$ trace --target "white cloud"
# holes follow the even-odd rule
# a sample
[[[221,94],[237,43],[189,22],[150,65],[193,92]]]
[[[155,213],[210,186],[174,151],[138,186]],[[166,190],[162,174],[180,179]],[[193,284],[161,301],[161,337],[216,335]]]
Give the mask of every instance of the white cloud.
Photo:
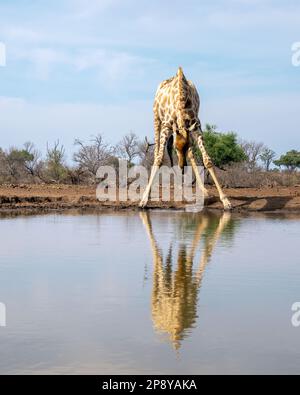
[[[2,35],[6,37],[9,41],[14,41],[24,43],[34,43],[39,42],[45,39],[46,37],[45,35],[40,32],[37,31],[29,28],[20,26],[8,25],[9,26],[4,26],[4,28],[2,28]]]
[[[88,2],[85,0],[67,0],[67,5],[72,17],[76,19],[84,19],[92,17],[97,16],[104,11],[112,7],[116,6],[125,0],[89,0]]]
[[[39,79],[46,80],[50,78],[52,72],[59,69],[62,65],[78,73],[89,70],[95,70],[99,81],[106,86],[116,82],[137,76],[148,67],[155,64],[155,60],[150,58],[145,58],[122,51],[111,51],[104,49],[95,48],[74,50],[37,47],[27,49],[17,48],[11,54],[14,60],[24,60],[33,65],[35,76]]]
[[[76,54],[72,61],[79,71],[85,70],[93,68],[97,68],[102,78],[106,80],[107,78],[111,81],[115,81],[126,78],[131,74],[135,74],[144,67],[146,67],[155,62],[155,60],[132,55],[128,53],[124,52],[109,51],[100,49],[83,50]]]
[[[58,51],[50,48],[37,48],[30,51],[25,51],[20,57],[24,59],[30,60],[33,64],[35,68],[36,73],[36,77],[39,79],[45,80],[49,78],[50,73],[54,67],[60,64],[64,64],[68,61],[68,57],[62,51]]]
[[[298,17],[300,9],[299,5],[280,4],[268,1],[251,1],[244,0],[220,1],[218,7],[212,2],[186,1],[184,8],[181,1],[174,0],[171,7],[169,2],[154,1],[145,3],[131,0],[92,0],[88,2],[81,0],[67,0],[60,6],[56,5],[57,12],[53,7],[49,13],[46,7],[40,11],[38,17],[33,14],[31,20],[22,21],[16,24],[4,17],[1,24],[0,33],[10,40],[22,42],[43,43],[47,45],[70,45],[74,46],[93,45],[99,46],[108,45],[118,46],[123,45],[130,47],[177,49],[193,51],[200,49],[210,50],[216,44],[221,51],[219,44],[227,40],[227,44],[222,50],[230,50],[243,45],[254,51],[257,44],[255,39],[268,34],[272,35],[277,40],[298,31]],[[249,28],[252,32],[250,40],[243,41],[245,35],[249,35]]]
[[[47,13],[47,8],[40,10],[38,16],[32,15],[31,19],[16,24],[16,20],[3,17],[0,29],[0,35],[7,43],[11,53],[28,51],[28,59],[33,63],[39,78],[47,78],[54,64],[77,64],[80,70],[98,66],[103,67],[107,62],[107,78],[116,79],[120,76],[128,63],[132,64],[137,57],[145,60],[160,56],[161,68],[166,68],[170,55],[174,62],[181,64],[193,56],[209,59],[213,58],[228,59],[250,59],[270,64],[271,56],[282,59],[289,50],[290,42],[297,41],[299,6],[281,5],[277,2],[240,0],[220,1],[218,6],[210,2],[187,1],[184,8],[181,1],[174,0],[171,8],[168,2],[155,1],[146,3],[129,0],[92,0],[88,2],[81,0],[66,0]],[[147,51],[159,52],[164,51],[161,55],[148,55]],[[73,59],[81,53],[82,59]]]

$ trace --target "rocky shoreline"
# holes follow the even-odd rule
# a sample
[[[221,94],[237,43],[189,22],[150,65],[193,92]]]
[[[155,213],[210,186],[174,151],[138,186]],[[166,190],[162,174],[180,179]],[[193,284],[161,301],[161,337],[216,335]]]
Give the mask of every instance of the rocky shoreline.
[[[107,209],[118,210],[138,210],[138,202],[99,202],[96,198],[95,187],[89,186],[55,185],[8,185],[0,187],[0,212],[19,211],[34,211],[38,212],[61,211],[75,209],[79,209],[83,210],[90,209],[102,211]],[[300,212],[300,187],[282,187],[257,189],[253,188],[229,189],[225,190],[227,195],[230,199],[233,207],[233,211],[241,212],[239,211],[270,212],[274,211],[287,212]],[[156,209],[172,209],[181,210],[185,208],[186,203],[170,202],[149,202],[149,208]],[[215,188],[209,188],[210,197],[205,202],[205,207],[209,209],[223,210],[222,205],[218,198]]]

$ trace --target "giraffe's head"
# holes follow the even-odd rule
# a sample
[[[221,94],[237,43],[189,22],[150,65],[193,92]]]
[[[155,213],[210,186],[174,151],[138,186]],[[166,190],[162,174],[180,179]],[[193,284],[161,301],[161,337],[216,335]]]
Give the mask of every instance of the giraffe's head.
[[[188,150],[190,147],[190,134],[195,131],[199,128],[199,126],[198,122],[193,122],[192,124],[188,121],[186,121],[185,124],[174,131],[174,147],[176,151],[178,159],[178,164],[181,169],[184,170],[184,167],[187,166],[187,161],[186,157],[187,157]]]
[[[183,171],[185,166],[187,166],[187,161],[186,159],[187,151],[189,147],[189,138],[188,134],[185,130],[183,131],[176,130],[174,136],[174,146],[178,159],[178,165]]]

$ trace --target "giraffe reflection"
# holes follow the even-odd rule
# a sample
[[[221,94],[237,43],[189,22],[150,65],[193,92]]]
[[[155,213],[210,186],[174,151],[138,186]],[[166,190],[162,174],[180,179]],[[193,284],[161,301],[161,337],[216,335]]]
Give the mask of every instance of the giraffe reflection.
[[[210,214],[193,215],[195,229],[194,236],[191,243],[187,242],[181,243],[178,250],[170,245],[164,264],[163,254],[157,243],[153,230],[149,212],[141,212],[140,215],[150,239],[153,256],[153,281],[151,306],[152,308],[152,317],[155,329],[160,332],[167,333],[173,346],[177,351],[180,347],[182,341],[187,335],[188,330],[195,326],[197,315],[198,294],[205,269],[213,252],[215,246],[222,233],[229,225],[231,215],[227,211],[221,216]],[[198,267],[193,267],[197,248],[200,244],[203,239],[200,260]],[[176,266],[173,265],[176,259]]]

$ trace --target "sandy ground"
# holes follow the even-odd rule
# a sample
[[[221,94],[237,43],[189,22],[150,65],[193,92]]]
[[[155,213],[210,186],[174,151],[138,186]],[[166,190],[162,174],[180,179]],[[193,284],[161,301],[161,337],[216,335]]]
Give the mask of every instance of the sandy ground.
[[[0,186],[0,212],[16,210],[26,211],[28,210],[45,211],[73,209],[95,209],[104,210],[108,208],[118,210],[125,209],[129,209],[133,210],[138,209],[138,203],[100,202],[96,199],[96,187],[88,186],[56,185],[9,185],[5,186]],[[230,189],[225,189],[225,192],[231,201],[234,211],[291,211],[300,212],[300,186],[294,187],[279,187],[258,189],[252,188]],[[208,187],[210,195],[204,205],[211,209],[222,209],[222,205],[218,198],[217,191],[213,188]],[[149,202],[149,208],[164,208],[181,209],[185,207],[185,203],[167,202]]]

